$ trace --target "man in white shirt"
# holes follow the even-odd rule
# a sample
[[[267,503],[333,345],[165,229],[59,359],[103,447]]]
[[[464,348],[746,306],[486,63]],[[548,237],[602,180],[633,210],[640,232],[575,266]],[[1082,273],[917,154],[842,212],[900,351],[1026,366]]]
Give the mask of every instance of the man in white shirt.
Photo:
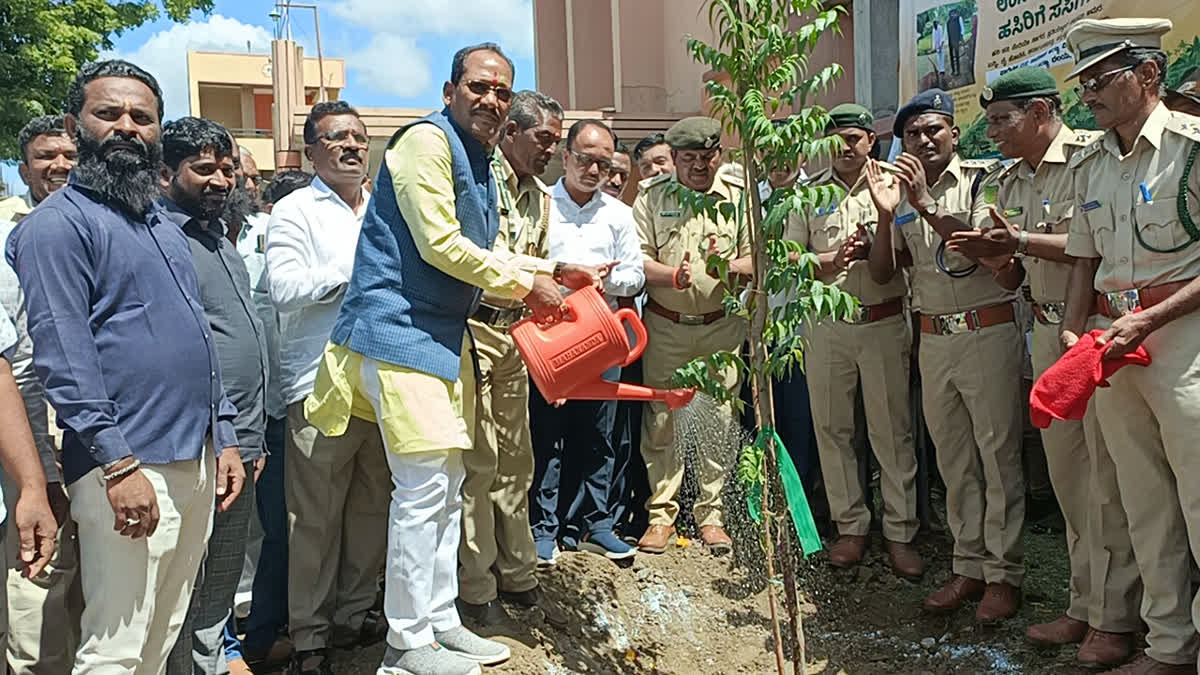
[[[287,408],[286,479],[289,537],[289,627],[295,648],[293,672],[304,674],[327,672],[325,650],[331,646],[351,646],[381,641],[386,634],[386,623],[369,609],[375,604],[379,577],[384,562],[391,481],[382,440],[374,419],[353,418],[345,435],[327,439],[304,418],[303,403],[313,387],[321,355],[339,311],[352,270],[359,233],[370,196],[363,188],[368,148],[366,130],[356,111],[343,101],[315,104],[304,127],[305,151],[317,174],[312,183],[275,203],[267,230],[266,259],[269,293],[280,315],[280,383]]]
[[[636,551],[614,535],[609,496],[616,468],[611,438],[617,401],[570,401],[555,407],[535,391],[531,396],[531,423],[536,464],[530,507],[530,519],[540,560],[553,560],[557,537],[562,536],[568,547],[577,541],[579,548],[617,560],[631,557]],[[553,187],[548,234],[549,259],[596,266],[617,262],[605,281],[608,303],[615,308],[617,297],[631,297],[641,289],[644,279],[640,242],[630,208],[602,190],[611,170],[616,138],[611,129],[599,120],[580,120],[569,129],[563,155],[565,174]],[[618,380],[620,368],[612,368],[605,379]]]

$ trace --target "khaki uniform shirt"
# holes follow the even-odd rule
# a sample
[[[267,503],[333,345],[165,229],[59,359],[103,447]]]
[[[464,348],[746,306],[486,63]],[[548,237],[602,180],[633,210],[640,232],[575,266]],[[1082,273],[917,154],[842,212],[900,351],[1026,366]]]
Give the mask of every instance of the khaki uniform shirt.
[[[1036,169],[1023,160],[1013,163],[1000,173],[996,207],[1011,223],[1025,231],[1040,234],[1067,234],[1075,209],[1073,174],[1067,163],[1073,156],[1102,134],[1094,131],[1075,131],[1063,125]],[[1032,299],[1041,304],[1064,302],[1071,264],[1028,257],[1024,262]],[[986,198],[977,201],[972,224],[978,229],[988,229],[994,225]]]
[[[1111,130],[1076,154],[1069,163],[1074,170],[1074,188],[1078,212],[1083,216],[1072,219],[1067,248],[1068,255],[1087,258],[1101,258],[1093,284],[1098,291],[1107,292],[1146,287],[1200,277],[1200,241],[1172,254],[1150,251],[1137,242],[1134,227],[1148,245],[1160,249],[1170,249],[1189,241],[1180,220],[1177,199],[1182,189],[1187,191],[1188,214],[1200,225],[1200,167],[1193,167],[1185,186],[1181,181],[1189,153],[1200,138],[1200,118],[1172,112],[1160,103],[1148,118],[1129,152],[1122,157],[1116,134]],[[1144,199],[1143,185],[1151,200]]]
[[[716,236],[717,245],[723,251],[736,249],[735,257],[750,256],[749,233],[747,227],[739,230],[736,220],[718,216],[715,221],[706,214],[696,214],[684,210],[672,192],[677,183],[673,174],[664,174],[642,182],[633,206],[633,213],[638,229],[643,254],[646,258],[673,267],[679,267],[686,251],[691,251],[692,285],[684,290],[660,286],[646,286],[649,297],[665,308],[684,314],[700,315],[723,309],[724,289],[720,280],[708,276],[703,267],[710,236]],[[709,192],[736,204],[741,200],[744,189],[741,167],[726,164],[718,170]]]
[[[809,180],[808,185],[817,186],[832,184],[842,188],[844,194],[837,203],[817,210],[811,214],[799,214],[789,220],[785,239],[798,242],[811,252],[818,254],[836,252],[861,224],[873,235],[879,219],[864,176],[852,186],[846,186],[831,167],[822,171]],[[859,260],[851,263],[846,269],[834,270],[817,275],[822,282],[834,285],[858,298],[862,306],[873,305],[905,296],[907,291],[904,276],[899,273],[885,285],[876,284],[870,276],[868,261]],[[895,177],[889,173],[887,177],[894,182]]]
[[[913,258],[911,277],[914,309],[923,314],[935,315],[961,312],[1013,301],[1017,295],[995,284],[991,270],[981,263],[971,275],[961,278],[954,278],[939,269],[936,263],[936,254],[943,239],[905,200],[897,211],[895,222],[902,236],[894,239],[897,248],[907,247]],[[965,223],[971,223],[977,202],[984,201],[986,179],[980,179],[980,174],[997,165],[995,161],[962,160],[956,155],[929,191],[944,211]],[[943,260],[945,267],[953,271],[969,269],[973,263],[964,256],[946,251]]]
[[[546,238],[549,210],[550,190],[537,176],[527,176],[519,179],[510,164],[500,151],[496,149],[492,163],[492,169],[498,188],[500,227],[492,250],[505,250],[513,253],[543,258],[548,254]],[[485,293],[482,300],[490,305],[501,307],[517,307],[522,303]]]

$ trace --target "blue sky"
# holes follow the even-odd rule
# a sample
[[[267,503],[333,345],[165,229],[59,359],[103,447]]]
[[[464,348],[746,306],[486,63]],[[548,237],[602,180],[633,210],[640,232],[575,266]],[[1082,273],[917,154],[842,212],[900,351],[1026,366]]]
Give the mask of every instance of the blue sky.
[[[345,58],[348,83],[341,96],[355,106],[440,107],[441,84],[448,78],[452,54],[461,46],[486,40],[499,42],[516,64],[516,89],[535,87],[532,0],[305,0],[319,7],[323,56]],[[268,53],[274,25],[269,15],[274,6],[274,0],[216,0],[213,12],[207,16],[196,14],[189,23],[176,24],[164,18],[117,37],[112,54],[132,61],[154,73],[163,87],[167,120],[188,114],[185,52],[191,50],[246,51],[248,41],[253,52]],[[312,10],[292,9],[292,37],[304,47],[306,56],[316,56]],[[24,192],[15,166],[4,165],[2,174],[15,193]]]

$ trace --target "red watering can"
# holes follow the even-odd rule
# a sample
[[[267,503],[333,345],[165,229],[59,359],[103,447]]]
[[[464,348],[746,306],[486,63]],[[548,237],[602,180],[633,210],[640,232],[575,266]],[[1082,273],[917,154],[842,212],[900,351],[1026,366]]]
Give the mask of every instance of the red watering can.
[[[628,307],[613,312],[596,288],[588,287],[573,292],[564,298],[569,310],[564,321],[542,326],[530,318],[512,325],[510,332],[536,386],[547,401],[563,399],[664,401],[671,410],[688,404],[696,394],[693,388],[662,390],[602,379],[603,373],[614,366],[628,366],[640,357],[647,342],[647,332],[636,312]],[[626,323],[636,336],[636,343],[631,348],[625,327]]]

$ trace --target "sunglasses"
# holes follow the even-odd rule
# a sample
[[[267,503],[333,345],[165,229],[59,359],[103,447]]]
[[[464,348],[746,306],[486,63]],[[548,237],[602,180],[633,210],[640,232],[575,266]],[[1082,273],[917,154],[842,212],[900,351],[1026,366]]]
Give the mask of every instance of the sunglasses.
[[[613,166],[611,160],[601,159],[590,156],[573,150],[569,150],[570,154],[581,164],[585,171],[593,165],[597,166],[602,173],[609,174]]]
[[[1074,90],[1077,95],[1082,96],[1084,92],[1089,91],[1097,93],[1108,86],[1116,77],[1122,73],[1133,70],[1136,66],[1131,65],[1102,73],[1086,80],[1081,80],[1079,86],[1074,87]]]
[[[484,97],[490,92],[494,92],[496,98],[499,102],[506,103],[510,101],[513,95],[513,91],[509,88],[504,86],[491,84],[481,81],[469,81],[465,85],[470,92],[475,95],[480,97]]]
[[[356,142],[363,145],[368,144],[369,140],[365,134],[349,129],[341,129],[327,132],[320,137],[330,143],[343,143],[352,138]]]

